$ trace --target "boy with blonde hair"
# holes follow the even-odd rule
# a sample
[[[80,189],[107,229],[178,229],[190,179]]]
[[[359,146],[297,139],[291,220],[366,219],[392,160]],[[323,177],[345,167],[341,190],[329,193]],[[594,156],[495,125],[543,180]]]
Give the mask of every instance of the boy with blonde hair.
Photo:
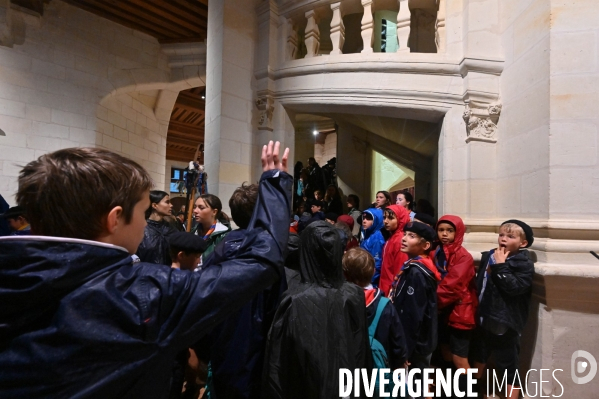
[[[478,327],[473,338],[471,354],[475,361],[475,368],[478,368],[478,378],[482,376],[488,358],[494,353],[497,372],[500,378],[507,374],[507,398],[514,399],[519,397],[520,383],[516,375],[518,369],[520,337],[528,318],[534,270],[533,262],[529,258],[527,248],[531,246],[534,240],[532,228],[522,221],[513,219],[503,223],[499,230],[497,249],[483,253],[477,276],[477,291],[479,302],[477,317]]]

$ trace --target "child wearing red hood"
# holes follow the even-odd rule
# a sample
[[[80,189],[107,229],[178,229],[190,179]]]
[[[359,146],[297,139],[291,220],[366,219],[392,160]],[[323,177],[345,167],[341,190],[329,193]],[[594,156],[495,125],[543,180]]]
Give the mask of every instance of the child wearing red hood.
[[[390,233],[390,237],[385,244],[383,251],[383,256],[381,268],[381,274],[379,287],[387,296],[394,278],[398,273],[403,264],[408,260],[408,256],[401,251],[401,243],[404,235],[403,230],[406,225],[410,222],[410,212],[405,208],[398,205],[390,205],[384,209],[384,227]]]
[[[469,345],[471,333],[476,327],[475,316],[478,303],[476,292],[475,270],[472,255],[462,246],[465,230],[464,223],[460,217],[452,215],[445,215],[438,220],[436,227],[437,236],[440,244],[435,251],[434,258],[437,268],[441,270],[444,276],[437,288],[437,302],[440,313],[439,326],[439,335],[441,352],[445,361],[452,362],[458,368],[468,369],[470,366],[468,360]]]

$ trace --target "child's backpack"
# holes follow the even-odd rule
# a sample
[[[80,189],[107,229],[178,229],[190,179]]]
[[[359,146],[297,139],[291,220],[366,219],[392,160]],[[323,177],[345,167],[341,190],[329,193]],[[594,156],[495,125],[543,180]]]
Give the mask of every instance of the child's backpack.
[[[374,338],[380,317],[385,307],[390,301],[389,298],[381,297],[378,304],[376,311],[375,316],[372,322],[369,327],[368,331],[370,340],[370,345],[373,357],[374,364],[374,368],[378,369],[385,368],[389,368],[388,356],[385,349],[381,343]],[[378,391],[378,379],[376,385]]]
[[[388,356],[384,347],[378,340],[374,338],[380,317],[385,307],[391,301],[387,298],[381,297],[378,304],[374,318],[368,329],[371,350],[372,352],[374,370],[375,369],[389,368]],[[390,382],[384,391],[391,397],[394,387],[394,385],[391,377],[391,373],[386,373],[386,377]],[[378,372],[375,384],[374,398],[379,398],[379,385]]]

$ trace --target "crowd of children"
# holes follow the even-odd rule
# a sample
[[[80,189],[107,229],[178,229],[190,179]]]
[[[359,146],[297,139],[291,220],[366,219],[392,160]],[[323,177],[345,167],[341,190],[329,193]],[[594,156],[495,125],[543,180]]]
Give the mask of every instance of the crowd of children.
[[[395,205],[389,192],[379,190],[371,207],[359,212],[359,199],[354,194],[347,197],[348,216],[361,223],[356,235],[360,247],[346,251],[343,261],[343,269],[346,279],[364,288],[365,300],[369,325],[375,324],[371,337],[382,344],[388,356],[387,366],[396,369],[405,363],[408,369],[434,367],[460,369],[478,368],[477,378],[482,378],[488,359],[492,354],[497,372],[506,375],[508,383],[506,395],[511,398],[518,398],[520,381],[515,377],[519,359],[519,340],[528,316],[534,268],[526,250],[533,242],[532,229],[524,222],[510,219],[498,227],[499,232],[497,248],[482,254],[478,275],[473,256],[462,246],[466,229],[461,218],[454,215],[444,215],[436,221],[432,207],[427,201],[419,201],[417,209],[413,205],[413,196],[407,191],[395,194]],[[312,199],[296,197],[296,204],[301,204],[301,209],[312,209],[313,213],[299,212],[298,232],[318,219],[318,213],[327,211],[326,205],[319,201],[318,194]],[[466,374],[459,377],[459,389],[466,390]],[[381,297],[391,300],[378,309]]]
[[[334,178],[334,163],[328,162],[326,174],[312,158],[306,171],[296,165],[296,184],[287,172],[287,152],[280,158],[278,142],[262,149],[263,175],[259,184],[242,184],[229,200],[234,231],[218,197],[206,193],[197,198],[192,211],[196,225],[191,233],[174,231],[163,220],[173,213],[167,192],[153,191],[147,172],[134,162],[102,149],[68,149],[45,155],[25,167],[19,176],[19,212],[31,225],[32,235],[0,238],[0,299],[5,305],[0,312],[0,397],[25,397],[198,398],[202,386],[205,398],[338,398],[339,369],[370,369],[477,368],[480,379],[491,355],[498,372],[507,374],[509,398],[518,398],[518,380],[513,380],[518,367],[520,335],[527,321],[534,268],[526,250],[534,241],[532,229],[520,220],[508,220],[499,227],[497,248],[483,254],[477,271],[472,255],[462,246],[466,229],[460,216],[446,215],[437,219],[425,201],[414,210],[412,195],[406,191],[395,195],[379,190],[373,204],[361,212],[359,197],[349,194],[345,213]],[[62,218],[70,208],[87,212],[88,224],[62,223]],[[297,215],[289,220],[293,191]],[[91,177],[106,190],[97,195]],[[77,190],[67,203],[62,197]],[[328,183],[324,197],[321,188]]]

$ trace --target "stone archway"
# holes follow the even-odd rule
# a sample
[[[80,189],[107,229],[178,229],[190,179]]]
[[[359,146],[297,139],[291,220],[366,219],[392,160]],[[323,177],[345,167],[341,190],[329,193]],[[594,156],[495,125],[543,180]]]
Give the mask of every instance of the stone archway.
[[[174,105],[181,91],[203,86],[206,86],[205,43],[179,43],[181,44],[162,45],[162,52],[167,54],[167,65],[171,68],[144,68],[116,70],[109,74],[108,79],[113,88],[108,94],[103,97],[96,109],[96,146],[107,148],[137,161],[148,170],[154,180],[156,188],[164,189],[166,182],[166,144],[168,128]]]

